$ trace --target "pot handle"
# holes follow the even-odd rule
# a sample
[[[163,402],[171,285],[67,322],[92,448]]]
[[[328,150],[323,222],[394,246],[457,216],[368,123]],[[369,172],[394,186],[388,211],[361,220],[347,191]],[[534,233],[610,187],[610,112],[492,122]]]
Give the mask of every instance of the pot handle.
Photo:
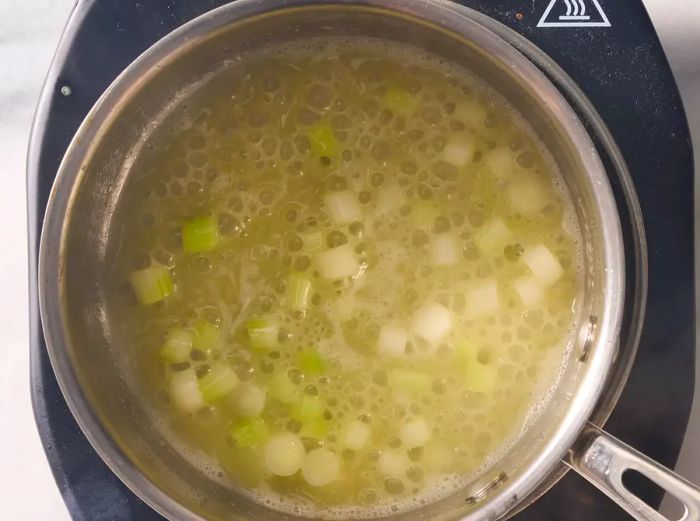
[[[672,521],[648,505],[626,488],[622,480],[623,474],[629,470],[638,472],[678,499],[684,506],[684,514],[678,521],[700,521],[700,489],[683,478],[593,425],[589,423],[565,459],[568,465],[612,499],[638,521]]]

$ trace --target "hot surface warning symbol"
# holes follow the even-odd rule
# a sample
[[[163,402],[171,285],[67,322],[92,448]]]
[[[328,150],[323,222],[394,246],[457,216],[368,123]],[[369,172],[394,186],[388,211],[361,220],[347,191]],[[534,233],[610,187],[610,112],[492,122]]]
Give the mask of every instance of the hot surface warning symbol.
[[[611,25],[598,0],[551,0],[548,6],[544,12],[537,26],[540,27],[610,27]]]

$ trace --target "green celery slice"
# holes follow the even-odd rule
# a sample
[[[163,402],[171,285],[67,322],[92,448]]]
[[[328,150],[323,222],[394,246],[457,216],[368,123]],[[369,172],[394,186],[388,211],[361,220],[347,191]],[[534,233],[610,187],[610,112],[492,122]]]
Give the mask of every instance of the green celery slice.
[[[206,402],[211,403],[215,402],[231,392],[235,389],[239,382],[238,378],[232,368],[227,365],[220,365],[212,368],[208,374],[199,379],[199,388],[203,397]]]
[[[262,316],[249,319],[245,324],[252,349],[264,351],[273,349],[279,346],[279,340],[278,336],[279,328],[278,322],[276,318],[272,316]]]
[[[160,349],[159,353],[161,358],[169,362],[176,363],[184,362],[188,360],[193,346],[193,332],[184,328],[175,328],[169,332],[164,344]]]
[[[151,305],[164,299],[174,291],[174,283],[171,275],[169,271],[166,267],[159,265],[155,265],[150,267],[133,271],[130,276],[130,283],[140,303],[146,305]]]
[[[288,307],[295,310],[304,311],[308,308],[312,286],[311,279],[300,274],[292,273],[287,277],[286,298],[286,302]]]
[[[198,217],[185,222],[182,228],[182,238],[183,248],[186,253],[196,253],[209,251],[215,248],[219,244],[218,224],[216,218],[212,217]]]
[[[326,370],[326,363],[316,349],[312,348],[305,348],[298,354],[298,365],[302,372],[309,375],[318,375],[323,374]]]
[[[269,436],[269,430],[264,420],[258,416],[251,418],[247,418],[236,421],[232,427],[230,433],[237,446],[241,448],[247,448],[259,446],[267,440]]]
[[[324,122],[318,122],[310,127],[308,134],[312,152],[317,157],[324,157],[333,158],[338,155],[340,147],[333,130],[331,126]]]

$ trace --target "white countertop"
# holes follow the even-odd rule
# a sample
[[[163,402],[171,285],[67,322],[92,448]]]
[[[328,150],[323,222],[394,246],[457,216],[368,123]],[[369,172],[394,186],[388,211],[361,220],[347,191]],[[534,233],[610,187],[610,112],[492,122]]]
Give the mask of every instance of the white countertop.
[[[3,80],[0,84],[0,215],[0,244],[3,252],[0,256],[0,329],[3,341],[0,346],[0,488],[4,518],[16,521],[63,521],[69,518],[51,474],[35,426],[30,402],[29,385],[26,218],[25,169],[25,154],[31,119],[45,73],[74,0],[0,0],[0,69]],[[700,54],[700,3],[696,0],[645,0],[679,81],[698,151],[695,164],[700,164]],[[700,384],[696,386],[695,412],[677,470],[696,483],[700,483]],[[603,6],[612,0],[599,0]],[[546,0],[532,0],[538,2],[546,6]],[[696,381],[700,383],[700,369]]]

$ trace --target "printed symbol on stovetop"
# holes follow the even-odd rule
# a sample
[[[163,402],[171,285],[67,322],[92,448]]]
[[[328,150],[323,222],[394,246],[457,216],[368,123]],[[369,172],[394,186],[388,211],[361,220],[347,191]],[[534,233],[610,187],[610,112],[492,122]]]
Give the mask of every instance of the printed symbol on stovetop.
[[[537,26],[538,27],[610,27],[611,25],[598,0],[551,0],[548,6],[545,10]]]

